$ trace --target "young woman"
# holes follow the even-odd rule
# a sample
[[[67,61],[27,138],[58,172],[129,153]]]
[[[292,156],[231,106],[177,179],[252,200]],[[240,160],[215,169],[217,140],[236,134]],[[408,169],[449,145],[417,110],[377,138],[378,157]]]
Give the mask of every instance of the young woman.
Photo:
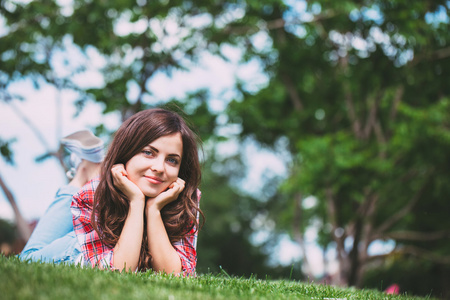
[[[97,162],[98,155],[91,155],[99,149],[94,140],[83,135],[71,135],[62,142],[82,159],[75,175],[69,185],[59,190],[55,200],[42,218],[20,257],[36,260],[79,263],[95,267],[134,271],[151,269],[168,273],[192,275],[195,271],[197,257],[196,252],[196,244],[200,213],[199,204],[200,194],[198,190],[201,174],[197,146],[198,139],[180,116],[173,112],[162,109],[151,109],[137,113],[122,124],[116,133],[107,153],[101,164]],[[73,224],[67,225],[67,208],[70,204],[73,217]]]

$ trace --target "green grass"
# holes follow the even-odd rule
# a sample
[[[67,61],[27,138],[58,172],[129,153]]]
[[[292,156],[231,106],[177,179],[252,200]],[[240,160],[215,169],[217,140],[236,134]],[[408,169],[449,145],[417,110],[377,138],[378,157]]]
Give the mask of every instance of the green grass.
[[[346,289],[322,285],[290,281],[279,281],[261,280],[253,278],[247,279],[230,277],[226,274],[218,275],[200,275],[196,278],[182,278],[166,275],[159,275],[151,273],[123,273],[82,268],[74,266],[23,262],[14,257],[8,258],[0,255],[0,299],[61,299],[65,300],[74,299],[169,299],[280,299],[413,299],[424,299],[415,297],[387,295],[379,291],[367,290]]]

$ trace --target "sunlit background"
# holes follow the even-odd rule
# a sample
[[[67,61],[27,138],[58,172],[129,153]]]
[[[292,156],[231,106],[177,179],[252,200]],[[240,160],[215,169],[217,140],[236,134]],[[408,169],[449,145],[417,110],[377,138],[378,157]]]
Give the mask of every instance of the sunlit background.
[[[63,152],[59,144],[60,138],[80,129],[90,129],[108,144],[111,135],[125,118],[142,109],[166,105],[183,110],[203,139],[202,207],[206,215],[206,224],[199,238],[199,272],[219,272],[225,270],[233,275],[312,280],[329,284],[385,289],[391,284],[398,283],[402,291],[446,297],[450,291],[443,282],[450,277],[450,225],[445,217],[449,210],[448,195],[450,135],[449,64],[448,1],[425,4],[420,1],[347,1],[337,4],[332,1],[236,1],[172,2],[166,1],[80,1],[60,0],[43,4],[38,1],[3,1],[0,6],[0,176],[4,184],[0,199],[0,217],[15,230],[15,239],[24,241],[17,223],[18,217],[6,195],[10,191],[20,214],[30,226],[42,216],[59,186],[66,184],[65,167],[58,158]],[[13,254],[20,245],[4,238],[1,251]]]

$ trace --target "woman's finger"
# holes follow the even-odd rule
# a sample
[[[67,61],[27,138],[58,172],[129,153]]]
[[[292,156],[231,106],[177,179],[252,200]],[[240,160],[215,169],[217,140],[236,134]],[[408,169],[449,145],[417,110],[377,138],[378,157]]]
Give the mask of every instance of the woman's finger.
[[[113,167],[111,169],[112,172],[117,174],[117,175],[126,176],[127,176],[127,173],[123,164],[115,164],[117,165],[113,165]]]
[[[179,178],[175,181],[179,184],[179,185],[184,187],[185,185],[185,181],[183,179]]]
[[[181,190],[184,190],[185,185],[185,181],[183,179],[179,178],[178,177],[177,181],[179,184],[181,188]]]
[[[169,189],[174,190],[179,193],[180,192],[184,189],[185,185],[185,181],[179,178],[169,186]]]

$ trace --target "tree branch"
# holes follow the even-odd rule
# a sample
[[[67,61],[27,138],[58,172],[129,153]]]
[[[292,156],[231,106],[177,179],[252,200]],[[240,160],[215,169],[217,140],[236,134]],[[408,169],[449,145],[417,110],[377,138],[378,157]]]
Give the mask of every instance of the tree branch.
[[[381,225],[375,230],[376,234],[377,235],[381,235],[381,233],[386,231],[408,214],[420,198],[424,190],[427,183],[427,180],[405,206],[395,214],[388,219]]]
[[[434,51],[430,53],[422,53],[424,54],[415,55],[415,58],[411,61],[408,64],[412,67],[423,61],[429,60],[428,61],[444,59],[450,57],[450,47],[446,47],[448,48],[442,48]]]
[[[283,82],[289,94],[290,98],[295,110],[299,111],[303,110],[303,105],[299,95],[295,86],[291,78],[291,77],[286,74],[282,73],[281,76]]]
[[[396,232],[391,232],[379,235],[374,237],[374,239],[391,239],[398,240],[419,241],[431,241],[443,239],[450,238],[450,231],[423,232],[407,231],[394,231]]]
[[[347,108],[348,116],[352,124],[353,131],[357,139],[361,139],[363,135],[361,131],[361,124],[358,118],[357,117],[352,95],[351,90],[348,83],[344,81],[343,85],[344,87],[345,99],[345,103]],[[348,57],[344,57],[340,59],[340,64],[343,72],[344,72],[348,65]]]
[[[405,86],[401,85],[396,88],[394,97],[389,116],[389,124],[394,127],[394,122],[396,118],[399,106],[404,94],[404,87]],[[392,130],[388,129],[387,133],[387,137],[386,141],[389,141],[392,135]]]
[[[403,97],[404,91],[404,86],[402,85],[400,86],[398,86],[395,92],[394,99],[389,116],[389,119],[391,123],[394,122],[395,119],[397,114],[399,105]]]
[[[385,145],[387,144],[387,140],[383,132],[383,130],[379,121],[378,119],[374,125],[374,131],[379,147],[379,158],[384,159],[386,158],[386,149]]]
[[[13,101],[8,101],[7,103],[13,110],[16,114],[30,129],[40,142],[46,150],[47,154],[48,154],[56,158],[60,164],[63,169],[65,169],[65,168],[62,155],[62,151],[51,151],[50,146],[47,142],[44,137],[41,133],[29,118],[24,114],[22,112],[18,107],[11,102]]]
[[[253,34],[259,31],[268,31],[272,30],[281,29],[287,26],[299,25],[306,24],[314,23],[334,17],[336,13],[329,11],[325,11],[320,15],[316,15],[312,20],[305,21],[298,19],[292,21],[286,22],[285,18],[280,18],[258,23],[253,26],[246,25],[244,26],[237,26],[227,25],[223,31],[227,34],[236,34],[238,35]]]
[[[352,124],[353,131],[355,135],[358,139],[362,136],[361,130],[361,126],[359,120],[357,119],[352,96],[349,90],[347,89],[345,97],[345,102],[347,107],[348,115],[349,118]]]
[[[364,196],[366,200],[360,205],[357,211],[357,214],[361,215],[363,218],[367,218],[372,216],[375,210],[378,199],[378,196],[372,193],[370,189],[371,188],[365,188],[364,192]]]
[[[422,249],[418,247],[412,246],[399,246],[392,251],[388,253],[384,254],[369,256],[362,262],[365,263],[371,262],[377,260],[384,260],[389,257],[393,256],[409,254],[420,258],[435,262],[435,263],[449,265],[450,263],[450,256],[445,256],[439,255],[430,251]]]
[[[375,97],[375,98],[370,108],[369,112],[363,132],[365,139],[369,138],[370,135],[373,128],[374,128],[377,121],[377,114],[380,102],[384,91],[379,91]],[[370,99],[367,99],[368,105],[370,105]]]
[[[41,133],[29,118],[24,114],[22,112],[12,101],[8,101],[7,103],[13,110],[16,114],[31,130],[40,142],[48,152],[51,152],[49,144],[47,142],[44,137]]]
[[[409,254],[418,257],[426,259],[437,263],[442,264],[450,265],[450,256],[445,256],[439,255],[430,251],[413,246],[402,246],[398,251],[398,253],[405,254]]]
[[[17,226],[18,231],[21,239],[26,243],[31,235],[31,231],[30,227],[23,217],[17,205],[14,197],[10,189],[8,188],[1,175],[0,176],[0,186],[4,193],[7,199],[10,203],[13,209]]]

